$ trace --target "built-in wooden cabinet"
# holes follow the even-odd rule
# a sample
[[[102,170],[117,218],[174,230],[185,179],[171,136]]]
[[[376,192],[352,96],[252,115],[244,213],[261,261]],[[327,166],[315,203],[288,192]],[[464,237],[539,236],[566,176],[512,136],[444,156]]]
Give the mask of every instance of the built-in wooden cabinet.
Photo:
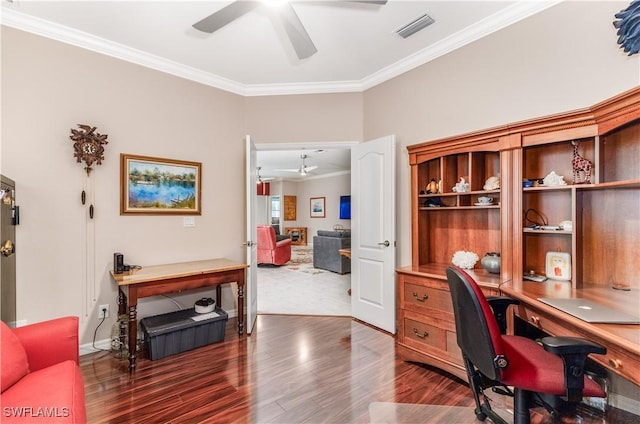
[[[465,139],[457,138],[409,147],[412,181],[412,266],[398,269],[398,345],[400,353],[405,359],[434,365],[462,378],[467,378],[456,341],[455,324],[445,270],[457,250],[475,252],[480,258],[489,252],[500,252],[502,248],[503,179],[509,184],[509,165],[512,161],[509,139],[499,136],[479,137],[475,134]],[[471,272],[479,283],[486,295],[498,295],[502,276],[507,276],[511,273],[492,274],[480,268],[478,260],[478,267]],[[481,204],[480,197],[491,197],[491,204]],[[486,184],[489,179],[499,180],[498,186]]]
[[[637,250],[640,245],[640,87],[588,108],[420,144],[408,147],[411,175],[412,265],[397,270],[398,286],[398,349],[405,359],[434,365],[466,379],[455,341],[455,330],[445,273],[454,253],[459,250],[473,251],[481,258],[488,252],[500,252],[502,261],[500,274],[491,274],[481,268],[479,261],[471,272],[486,294],[498,294],[500,285],[507,283],[518,291],[523,286],[523,275],[530,273],[545,275],[547,252],[569,253],[571,279],[557,282],[567,287],[567,296],[575,289],[591,287],[638,290],[640,286]],[[576,142],[578,154],[592,164],[591,182],[574,181],[572,161]],[[566,185],[546,186],[543,179],[553,171],[564,178]],[[500,187],[485,187],[487,178],[499,175]],[[469,183],[468,191],[454,190],[461,177]],[[564,221],[571,221],[571,226],[558,229],[542,228],[534,225],[557,226]],[[493,197],[491,205],[479,204],[479,197]],[[550,278],[546,284],[555,284]]]

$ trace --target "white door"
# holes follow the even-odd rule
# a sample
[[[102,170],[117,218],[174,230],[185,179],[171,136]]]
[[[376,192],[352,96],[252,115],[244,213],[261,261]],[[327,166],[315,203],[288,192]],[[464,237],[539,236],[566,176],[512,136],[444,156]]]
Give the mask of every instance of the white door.
[[[352,148],[351,159],[352,236],[351,240],[352,298],[352,317],[394,334],[396,330],[395,235],[395,136],[388,136],[360,144]]]
[[[246,244],[246,260],[249,267],[246,274],[245,296],[246,300],[246,333],[251,335],[257,315],[257,239],[256,214],[257,192],[256,188],[257,178],[257,159],[256,148],[249,135],[246,135],[246,226],[247,224],[246,233],[247,237]]]

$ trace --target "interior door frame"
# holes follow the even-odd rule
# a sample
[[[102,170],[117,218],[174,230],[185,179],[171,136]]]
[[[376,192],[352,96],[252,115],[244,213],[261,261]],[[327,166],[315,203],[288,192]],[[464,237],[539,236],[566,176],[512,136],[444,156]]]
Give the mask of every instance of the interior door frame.
[[[305,149],[311,151],[318,149],[347,149],[351,150],[355,145],[361,144],[361,142],[355,141],[321,142],[305,143],[256,143],[254,139],[254,144],[257,151],[271,151],[298,150]],[[283,222],[281,220],[281,227],[283,226]],[[256,294],[256,302],[257,300],[257,292]]]

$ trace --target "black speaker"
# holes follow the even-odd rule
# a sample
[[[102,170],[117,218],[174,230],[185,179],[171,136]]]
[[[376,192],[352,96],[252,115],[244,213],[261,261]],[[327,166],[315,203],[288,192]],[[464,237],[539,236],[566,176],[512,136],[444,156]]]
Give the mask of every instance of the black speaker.
[[[122,274],[124,271],[124,258],[123,254],[119,253],[114,253],[114,273],[117,274]]]

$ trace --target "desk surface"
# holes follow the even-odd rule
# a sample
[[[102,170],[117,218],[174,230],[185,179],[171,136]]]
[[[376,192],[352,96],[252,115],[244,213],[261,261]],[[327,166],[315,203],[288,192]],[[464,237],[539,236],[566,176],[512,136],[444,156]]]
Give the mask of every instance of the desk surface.
[[[570,283],[548,280],[544,283],[524,282],[521,289],[516,289],[509,284],[504,284],[500,288],[505,295],[520,300],[522,304],[533,308],[551,318],[553,322],[566,330],[567,334],[553,334],[558,336],[578,334],[603,344],[614,353],[622,352],[628,363],[626,369],[640,370],[640,324],[603,324],[589,323],[536,300],[540,297],[571,298],[585,298],[636,316],[640,307],[640,290],[620,291],[605,287],[592,287],[571,290]],[[640,375],[631,380],[640,385]]]
[[[111,274],[119,286],[125,286],[152,281],[204,274],[249,268],[247,264],[240,263],[224,258],[213,259],[160,265],[146,266],[141,269],[121,274],[115,274],[112,270]]]

